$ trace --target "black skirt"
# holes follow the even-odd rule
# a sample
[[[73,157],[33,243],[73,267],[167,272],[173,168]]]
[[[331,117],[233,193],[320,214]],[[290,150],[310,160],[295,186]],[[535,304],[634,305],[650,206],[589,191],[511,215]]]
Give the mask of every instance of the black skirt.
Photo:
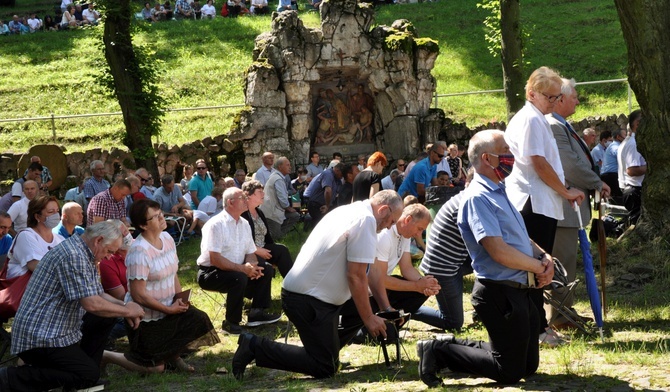
[[[174,357],[187,350],[194,350],[200,347],[214,345],[220,342],[217,334],[207,314],[191,305],[185,313],[167,315],[160,320],[141,322],[137,329],[133,329],[126,323],[131,352],[125,354],[127,359],[142,366],[152,367],[161,364],[165,361]]]

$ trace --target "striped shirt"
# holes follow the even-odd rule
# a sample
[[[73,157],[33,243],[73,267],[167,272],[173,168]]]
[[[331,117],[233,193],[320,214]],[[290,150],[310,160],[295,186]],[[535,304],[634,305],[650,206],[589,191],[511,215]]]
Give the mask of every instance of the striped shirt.
[[[79,301],[84,298],[100,295],[103,291],[95,263],[94,255],[81,236],[71,236],[46,254],[42,259],[33,273],[19,307],[12,328],[11,354],[16,354],[36,348],[47,348],[66,347],[81,341],[82,334],[80,330],[83,316],[85,312]]]
[[[428,274],[436,276],[455,276],[463,264],[470,261],[468,253],[457,225],[457,220],[460,204],[463,198],[464,192],[462,191],[449,199],[439,210],[433,222],[427,241],[425,254],[419,268],[424,274]]]

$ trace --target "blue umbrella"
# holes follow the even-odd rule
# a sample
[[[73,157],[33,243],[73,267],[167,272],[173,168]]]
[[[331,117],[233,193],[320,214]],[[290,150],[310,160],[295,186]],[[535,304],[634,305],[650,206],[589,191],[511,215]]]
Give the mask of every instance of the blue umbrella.
[[[590,244],[585,230],[583,224],[580,212],[576,202],[574,204],[574,208],[578,216],[580,228],[578,232],[580,247],[582,253],[585,277],[587,292],[589,296],[591,306],[594,316],[597,327],[598,326],[601,339],[604,341],[603,332],[603,326],[602,307],[600,297],[593,266],[592,255],[590,249]]]

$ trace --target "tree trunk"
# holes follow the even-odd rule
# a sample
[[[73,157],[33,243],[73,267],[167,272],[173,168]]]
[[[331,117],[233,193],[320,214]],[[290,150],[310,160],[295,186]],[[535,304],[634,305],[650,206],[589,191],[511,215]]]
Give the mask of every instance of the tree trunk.
[[[667,200],[670,193],[670,159],[668,159],[668,141],[670,137],[670,56],[670,36],[667,29],[670,24],[670,2],[653,0],[615,0],[628,53],[628,80],[641,108],[643,117],[636,135],[638,150],[646,158],[648,167],[643,185],[642,214],[641,220],[654,236],[662,236],[667,238],[670,225],[670,211]]]
[[[129,0],[107,0],[107,4],[103,38],[105,55],[113,81],[114,92],[119,102],[123,116],[126,132],[124,143],[133,154],[137,168],[144,167],[152,173],[156,179],[159,175],[151,137],[157,130],[157,124],[155,106],[148,102],[143,84],[142,72],[139,59],[133,47],[130,29],[132,12]]]
[[[507,109],[508,120],[512,118],[514,114],[524,106],[525,102],[525,92],[524,94],[525,81],[523,77],[522,36],[521,28],[519,19],[520,13],[519,0],[500,0],[500,5],[501,17],[500,21],[501,39],[501,57],[503,72],[504,87]]]

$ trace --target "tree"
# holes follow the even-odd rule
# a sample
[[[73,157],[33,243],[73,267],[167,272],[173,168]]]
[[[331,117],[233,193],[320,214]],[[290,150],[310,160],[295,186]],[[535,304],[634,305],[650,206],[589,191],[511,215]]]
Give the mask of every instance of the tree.
[[[636,137],[639,150],[647,160],[648,168],[643,185],[643,197],[641,227],[643,236],[663,237],[667,238],[670,225],[670,211],[667,200],[670,189],[670,162],[668,158],[668,145],[667,141],[670,137],[670,71],[670,37],[667,33],[667,28],[670,24],[670,3],[666,1],[646,0],[615,0],[615,2],[628,52],[628,80],[643,113],[643,119]]]
[[[490,15],[486,17],[484,23],[487,29],[486,39],[489,44],[489,51],[495,56],[500,55],[502,64],[504,92],[506,101],[508,119],[512,118],[515,113],[522,108],[525,103],[525,95],[524,91],[525,81],[523,74],[523,34],[520,21],[520,11],[519,0],[486,0],[476,5],[489,11]]]
[[[136,167],[146,167],[157,179],[158,173],[155,153],[152,142],[151,137],[159,134],[161,121],[163,113],[161,108],[164,103],[158,92],[155,62],[151,60],[148,52],[145,48],[133,45],[131,29],[133,29],[131,4],[129,0],[103,0],[105,19],[103,37],[103,49],[108,68],[107,72],[103,78],[103,82],[119,101],[126,130],[124,138],[124,143],[134,155]]]

